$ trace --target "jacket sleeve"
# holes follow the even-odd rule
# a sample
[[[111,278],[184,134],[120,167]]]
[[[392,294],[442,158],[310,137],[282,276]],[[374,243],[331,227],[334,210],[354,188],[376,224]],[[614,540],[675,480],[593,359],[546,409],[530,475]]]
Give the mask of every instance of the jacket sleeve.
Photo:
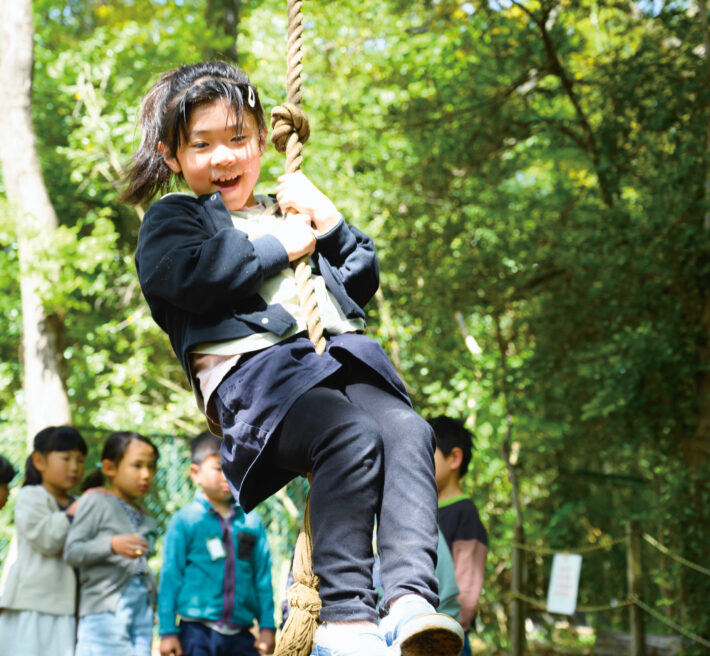
[[[175,515],[169,523],[164,540],[157,610],[158,610],[159,632],[160,636],[176,635],[180,632],[177,625],[178,605],[178,596],[183,584],[184,574],[187,561],[187,550],[188,538],[185,525],[180,519],[179,515]]]
[[[259,522],[258,538],[253,553],[253,564],[255,590],[259,608],[258,621],[260,629],[275,629],[274,611],[273,590],[271,576],[271,560],[269,546],[263,525]]]
[[[187,312],[202,314],[237,306],[238,302],[256,294],[262,286],[263,281],[289,265],[288,256],[280,242],[270,234],[250,241],[246,234],[232,227],[224,227],[212,235],[205,226],[206,211],[197,199],[178,195],[167,197],[153,204],[147,212],[139,233],[136,262],[141,287],[147,299],[159,298]]]
[[[100,492],[84,494],[80,499],[64,548],[64,560],[74,567],[90,566],[103,561],[115,560],[120,558],[111,549],[111,535],[97,535],[105,512],[105,505]]]
[[[316,251],[324,256],[333,267],[343,283],[348,294],[359,306],[364,307],[376,292],[379,285],[379,267],[373,240],[356,228],[347,225],[341,217],[340,222],[331,230],[317,239]]]
[[[460,592],[458,599],[461,605],[460,614],[460,621],[464,629],[468,630],[476,614],[479,600],[482,590],[485,572],[485,566],[488,548],[478,540],[458,540],[453,543],[452,555],[456,573],[456,578]]]
[[[14,512],[14,518],[18,533],[29,541],[33,548],[45,556],[61,556],[70,525],[69,520],[64,511],[58,510],[53,511],[48,507],[46,497],[43,490],[35,489],[27,487],[18,497]]]

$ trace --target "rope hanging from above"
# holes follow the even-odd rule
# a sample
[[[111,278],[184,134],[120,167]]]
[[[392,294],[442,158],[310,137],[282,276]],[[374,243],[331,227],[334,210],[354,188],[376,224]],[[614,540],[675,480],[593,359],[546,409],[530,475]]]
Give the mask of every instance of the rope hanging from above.
[[[319,578],[313,573],[312,558],[312,540],[310,520],[310,493],[306,501],[303,521],[295,549],[292,569],[295,582],[288,590],[289,613],[273,656],[309,656],[312,652],[315,633],[321,608],[321,601],[319,597]]]
[[[273,656],[307,656],[311,654],[321,606],[321,602],[318,594],[319,580],[313,571],[312,558],[312,538],[310,520],[310,492],[306,501],[303,522],[294,552],[293,571],[295,582],[288,591],[289,614]],[[302,35],[303,29],[302,0],[288,0],[287,103],[273,109],[271,115],[272,141],[279,152],[286,152],[286,173],[297,172],[301,167],[303,145],[310,135],[308,121],[301,107]],[[317,306],[311,270],[307,255],[294,263],[296,282],[301,309],[307,321],[308,334],[318,354],[325,352],[325,340],[319,311]]]
[[[302,0],[288,0],[288,37],[287,60],[287,102],[273,109],[271,114],[272,134],[272,141],[279,152],[286,152],[286,173],[292,173],[299,171],[301,166],[303,145],[309,136],[310,132],[307,118],[301,107],[302,35],[303,31]],[[325,352],[325,341],[320,313],[318,309],[311,269],[307,255],[293,262],[300,307],[306,319],[308,334],[318,354]]]

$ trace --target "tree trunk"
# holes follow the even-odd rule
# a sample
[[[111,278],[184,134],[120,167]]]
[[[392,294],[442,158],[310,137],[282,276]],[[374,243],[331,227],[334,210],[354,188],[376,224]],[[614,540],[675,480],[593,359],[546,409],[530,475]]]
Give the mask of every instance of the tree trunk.
[[[31,0],[0,0],[0,105],[6,113],[0,123],[0,159],[3,177],[11,212],[16,218],[20,269],[23,331],[24,385],[29,440],[39,430],[49,425],[70,423],[70,410],[65,385],[61,374],[62,366],[61,342],[63,324],[59,317],[46,315],[40,292],[44,280],[35,267],[35,262],[52,255],[41,248],[51,243],[51,234],[58,222],[43,181],[32,122],[31,99],[33,51],[33,24]]]
[[[206,8],[206,16],[209,23],[214,25],[226,38],[229,42],[229,47],[214,49],[209,42],[206,46],[206,58],[226,59],[234,63],[238,62],[238,33],[242,0],[208,0]]]
[[[512,442],[513,419],[508,382],[508,365],[507,361],[508,341],[504,335],[499,314],[495,311],[492,315],[495,323],[495,333],[499,354],[501,374],[501,387],[506,417],[506,431],[500,449],[501,457],[505,463],[511,485],[511,495],[515,518],[514,536],[516,545],[513,550],[512,589],[513,595],[525,594],[526,578],[524,552],[518,545],[524,544],[525,540],[519,482],[517,475],[517,459]],[[526,638],[525,623],[527,612],[526,602],[518,596],[512,598],[510,614],[511,656],[522,656],[526,650]]]
[[[690,470],[706,464],[710,458],[710,375],[705,365],[710,361],[710,305],[710,294],[703,290],[703,308],[701,316],[701,325],[704,338],[700,339],[697,348],[699,364],[696,377],[699,412],[698,421],[695,431],[684,439],[682,445],[685,461]],[[705,82],[710,84],[710,30],[708,24],[707,5],[706,0],[698,0],[697,7],[702,26],[705,64]],[[710,233],[710,164],[706,164],[706,175],[704,188],[706,208],[703,217],[703,222],[706,233]],[[706,152],[710,158],[710,102],[706,101],[705,108],[706,132],[705,136]]]

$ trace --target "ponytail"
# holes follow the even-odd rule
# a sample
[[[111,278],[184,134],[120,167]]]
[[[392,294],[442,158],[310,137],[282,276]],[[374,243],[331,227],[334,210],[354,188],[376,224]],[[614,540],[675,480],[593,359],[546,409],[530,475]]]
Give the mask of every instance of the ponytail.
[[[32,453],[27,458],[25,468],[25,479],[23,483],[23,487],[30,485],[42,485],[42,478],[40,472],[36,468],[32,460]]]
[[[91,488],[100,487],[104,487],[104,478],[102,470],[100,466],[99,466],[89,475],[85,478],[81,486],[81,491],[82,493]]]
[[[165,103],[169,96],[170,81],[175,71],[173,70],[163,75],[148,92],[143,100],[140,121],[142,129],[142,138],[138,149],[131,159],[124,175],[125,189],[118,201],[137,206],[142,202],[153,197],[159,192],[169,190],[172,179],[172,172],[167,165],[159,148],[164,129],[161,121]]]

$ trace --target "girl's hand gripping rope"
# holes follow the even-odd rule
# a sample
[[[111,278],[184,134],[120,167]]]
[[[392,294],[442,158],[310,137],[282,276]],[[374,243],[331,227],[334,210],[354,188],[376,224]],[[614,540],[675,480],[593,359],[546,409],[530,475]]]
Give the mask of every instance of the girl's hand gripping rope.
[[[302,172],[285,174],[279,177],[276,192],[276,197],[282,211],[306,214],[311,220],[317,236],[326,233],[338,223],[340,215],[333,202],[314,185]]]
[[[271,234],[279,240],[288,254],[290,263],[304,256],[312,254],[315,249],[316,240],[310,217],[304,214],[288,214],[285,219],[279,226],[278,230],[274,230]]]

